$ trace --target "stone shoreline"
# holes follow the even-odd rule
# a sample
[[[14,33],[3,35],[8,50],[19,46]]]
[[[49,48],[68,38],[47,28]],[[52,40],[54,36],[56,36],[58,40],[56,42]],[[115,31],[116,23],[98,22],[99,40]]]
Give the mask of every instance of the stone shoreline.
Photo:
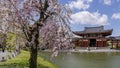
[[[84,49],[77,50],[79,49],[75,50],[77,49],[74,49],[70,50],[59,50],[59,52],[94,52],[92,53],[96,52],[94,53],[98,52],[96,53],[100,52],[98,53],[103,52],[120,52],[120,50],[112,49],[96,49],[92,50]],[[46,52],[52,52],[52,50],[43,50]]]

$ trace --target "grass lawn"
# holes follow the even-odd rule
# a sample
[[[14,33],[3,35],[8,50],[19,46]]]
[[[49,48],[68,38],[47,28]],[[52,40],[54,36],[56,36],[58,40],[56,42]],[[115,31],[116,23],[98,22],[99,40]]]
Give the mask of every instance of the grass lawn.
[[[28,65],[29,61],[28,63],[29,58],[29,54],[31,54],[27,51],[21,51],[21,53],[16,57],[9,60],[5,62],[0,62],[0,68],[29,68],[29,63]],[[38,68],[59,68],[57,66],[48,61],[43,59],[42,57],[38,56],[38,66],[37,64]]]

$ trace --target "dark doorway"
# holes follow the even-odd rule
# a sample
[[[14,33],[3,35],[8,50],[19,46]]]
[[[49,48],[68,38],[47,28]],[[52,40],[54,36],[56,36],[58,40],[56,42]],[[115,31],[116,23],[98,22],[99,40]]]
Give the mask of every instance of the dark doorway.
[[[96,39],[90,39],[90,43],[89,46],[92,47],[96,47]]]

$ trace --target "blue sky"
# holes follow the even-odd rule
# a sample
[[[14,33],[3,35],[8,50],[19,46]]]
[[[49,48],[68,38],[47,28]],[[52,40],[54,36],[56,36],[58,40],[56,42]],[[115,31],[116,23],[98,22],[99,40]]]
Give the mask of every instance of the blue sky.
[[[71,29],[74,31],[81,31],[85,28],[83,27],[91,27],[104,25],[105,27],[105,29],[113,29],[113,33],[112,36],[120,36],[120,0],[59,0],[61,4],[66,4],[67,6],[71,6],[70,7],[73,12],[73,15],[72,13],[71,17],[73,20],[71,22]]]

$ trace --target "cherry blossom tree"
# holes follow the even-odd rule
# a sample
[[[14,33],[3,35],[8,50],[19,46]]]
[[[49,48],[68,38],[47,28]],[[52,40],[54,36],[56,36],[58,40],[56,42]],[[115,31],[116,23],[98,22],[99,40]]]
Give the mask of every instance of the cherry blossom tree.
[[[1,10],[0,13],[0,27],[1,39],[1,43],[0,43],[2,47],[3,52],[4,52],[6,45],[7,36],[8,30],[8,24],[6,20],[8,17],[8,9],[6,7],[6,3],[5,2],[1,2],[0,5],[1,5],[0,10]],[[3,7],[2,8],[2,6],[3,6]]]
[[[60,50],[60,45],[61,47],[63,42],[65,44],[63,45],[67,45],[64,42],[71,42],[67,40],[71,39],[69,38],[70,32],[69,34],[70,28],[68,28],[68,27],[70,16],[71,10],[70,12],[69,8],[63,5],[60,5],[58,0],[0,0],[0,2],[4,2],[6,3],[6,7],[5,5],[1,5],[1,7],[5,7],[4,6],[8,9],[7,12],[7,18],[5,18],[5,22],[6,21],[10,23],[14,23],[14,27],[15,26],[19,28],[20,28],[25,36],[27,42],[26,43],[27,46],[29,46],[30,52],[29,67],[32,68],[37,68],[37,55],[39,42],[43,42],[38,39],[43,37],[44,39],[50,41],[45,44],[49,43],[49,45],[53,45],[52,47],[58,46]],[[47,35],[40,35],[42,34],[41,32],[42,32]],[[47,29],[48,27],[50,28],[49,30]],[[69,46],[64,46],[68,48]],[[53,38],[51,37],[56,36]],[[55,35],[52,35],[53,34]],[[66,35],[67,34],[69,35]],[[48,37],[50,38],[47,38]],[[44,43],[44,40],[43,41]],[[53,44],[50,44],[51,43]]]
[[[16,48],[15,47],[17,43],[15,42],[19,39],[16,38],[19,36],[21,36],[17,34],[17,33],[18,31],[17,30],[19,29],[14,26],[14,23],[11,22],[13,21],[9,21],[13,19],[9,18],[10,8],[9,7],[9,3],[3,0],[0,0],[0,29],[1,37],[0,35],[1,41],[0,43],[3,49],[3,51],[6,49]],[[17,35],[16,37],[16,33]],[[12,39],[14,40],[11,40]]]

